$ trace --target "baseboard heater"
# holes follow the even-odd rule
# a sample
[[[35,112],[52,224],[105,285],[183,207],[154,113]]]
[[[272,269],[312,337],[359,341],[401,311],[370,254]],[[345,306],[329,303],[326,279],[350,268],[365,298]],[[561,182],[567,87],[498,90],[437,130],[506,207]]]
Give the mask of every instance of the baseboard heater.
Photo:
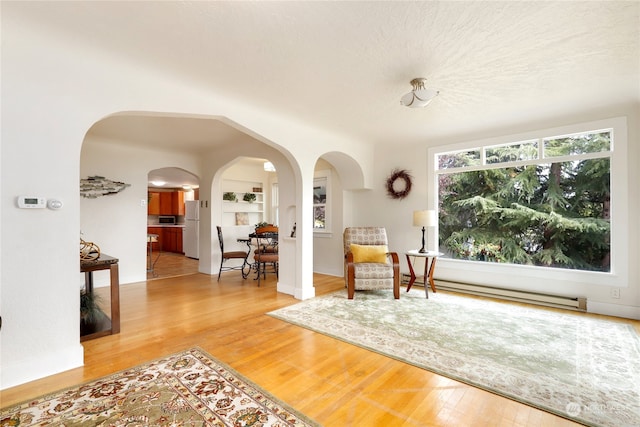
[[[539,293],[473,284],[470,284],[440,280],[436,280],[436,288],[440,289],[466,293],[481,296],[485,296],[546,306],[581,311],[587,311],[587,299],[583,297],[574,297]],[[416,281],[416,284],[425,285]]]

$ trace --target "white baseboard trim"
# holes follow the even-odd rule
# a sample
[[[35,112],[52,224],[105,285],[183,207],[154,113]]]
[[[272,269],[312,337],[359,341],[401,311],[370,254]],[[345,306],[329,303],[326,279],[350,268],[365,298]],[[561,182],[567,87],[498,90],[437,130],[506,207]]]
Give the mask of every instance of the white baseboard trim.
[[[640,320],[640,307],[636,306],[630,306],[615,304],[593,301],[589,301],[588,306],[588,312],[592,313],[625,318]]]
[[[308,299],[315,297],[315,286],[309,286],[301,288],[297,288],[290,284],[286,284],[278,280],[277,287],[277,292],[284,293],[290,295],[299,300],[303,300]]]
[[[44,359],[40,356],[36,358],[24,359],[15,364],[11,365],[3,363],[0,381],[0,390],[6,389],[12,387],[82,366],[84,365],[84,347],[78,343],[78,346],[63,349],[55,353],[48,353]]]

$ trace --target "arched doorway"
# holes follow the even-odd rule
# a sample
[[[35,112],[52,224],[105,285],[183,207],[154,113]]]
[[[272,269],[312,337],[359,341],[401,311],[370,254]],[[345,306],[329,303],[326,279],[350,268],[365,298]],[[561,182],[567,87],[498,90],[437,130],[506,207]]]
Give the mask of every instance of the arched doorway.
[[[142,281],[147,279],[147,237],[149,172],[169,168],[186,171],[200,178],[198,199],[203,199],[208,209],[221,200],[221,195],[212,196],[211,180],[217,171],[234,158],[245,156],[269,157],[275,154],[281,164],[288,160],[275,148],[227,122],[225,118],[142,112],[125,112],[108,116],[92,125],[85,135],[80,161],[81,177],[100,175],[129,184],[127,189],[117,195],[100,200],[82,201],[80,209],[81,229],[87,238],[99,244],[105,251],[119,258],[121,284]],[[199,263],[198,271],[211,274],[211,241],[216,239],[208,224],[200,241],[206,240],[207,262]],[[96,287],[108,285],[106,278],[96,277]],[[210,180],[203,195],[201,189],[203,176]]]
[[[340,152],[330,152],[322,155],[316,162],[314,170],[314,204],[313,208],[314,216],[314,240],[313,244],[314,260],[314,272],[337,276],[342,276],[344,259],[342,236],[343,229],[351,223],[349,204],[352,189],[361,189],[363,185],[362,172],[360,166],[350,157]]]

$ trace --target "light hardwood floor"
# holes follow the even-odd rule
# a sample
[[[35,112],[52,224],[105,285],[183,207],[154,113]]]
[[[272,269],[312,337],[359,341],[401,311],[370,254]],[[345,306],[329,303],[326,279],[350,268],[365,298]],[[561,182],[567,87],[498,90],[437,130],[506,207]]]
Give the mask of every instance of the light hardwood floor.
[[[152,280],[179,276],[187,274],[193,274],[198,272],[198,260],[189,258],[182,254],[167,252],[162,252],[158,253],[154,252],[151,263],[150,264],[147,256],[147,266],[151,265],[153,266],[152,271],[147,270],[147,280]]]
[[[277,293],[274,275],[270,275],[260,288],[252,278],[243,281],[238,271],[224,273],[220,283],[215,276],[193,274],[121,286],[121,333],[82,343],[85,350],[85,366],[3,391],[0,395],[1,406],[5,407],[43,394],[91,380],[197,345],[274,395],[325,426],[570,426],[578,424],[516,402],[270,317],[264,313],[298,302],[293,297]],[[315,274],[314,280],[317,296],[343,288],[343,279]]]

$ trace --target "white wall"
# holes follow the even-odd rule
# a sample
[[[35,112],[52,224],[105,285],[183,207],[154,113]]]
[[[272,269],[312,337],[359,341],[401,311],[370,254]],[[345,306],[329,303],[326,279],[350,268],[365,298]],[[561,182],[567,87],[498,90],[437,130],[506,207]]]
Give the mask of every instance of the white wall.
[[[263,111],[163,73],[161,69],[145,69],[136,64],[121,61],[110,53],[101,52],[84,41],[49,32],[20,15],[21,2],[2,5],[2,117],[1,199],[0,238],[2,259],[0,312],[3,322],[0,344],[1,389],[82,365],[83,349],[79,341],[79,267],[78,246],[81,205],[79,190],[81,148],[88,129],[101,118],[123,111],[172,112],[179,114],[226,118],[281,153],[279,159],[287,185],[280,185],[286,209],[311,202],[311,186],[316,159],[326,150],[346,152],[357,161],[365,179],[370,179],[373,155],[366,144],[313,128],[269,111]],[[313,296],[312,246],[311,215],[296,209],[292,218],[301,229],[297,239],[285,243],[281,257],[288,268],[281,276],[278,289],[301,298]],[[95,201],[109,210],[114,199],[126,204],[121,212],[144,211],[138,200],[146,197],[146,172],[161,165],[153,164],[138,174],[118,169],[114,164],[102,174],[133,184],[120,194]],[[99,225],[88,220],[82,224],[87,238],[101,244],[105,252],[118,256],[126,269],[124,280],[135,280],[145,246],[128,251],[102,233]],[[16,209],[17,195],[30,195],[61,199],[65,206],[60,211]],[[123,232],[144,233],[144,219],[138,224],[117,224]],[[82,206],[93,210],[96,206],[83,199]],[[200,243],[212,254],[211,241]],[[240,147],[226,161],[243,154]],[[212,179],[215,170],[201,173]]]

